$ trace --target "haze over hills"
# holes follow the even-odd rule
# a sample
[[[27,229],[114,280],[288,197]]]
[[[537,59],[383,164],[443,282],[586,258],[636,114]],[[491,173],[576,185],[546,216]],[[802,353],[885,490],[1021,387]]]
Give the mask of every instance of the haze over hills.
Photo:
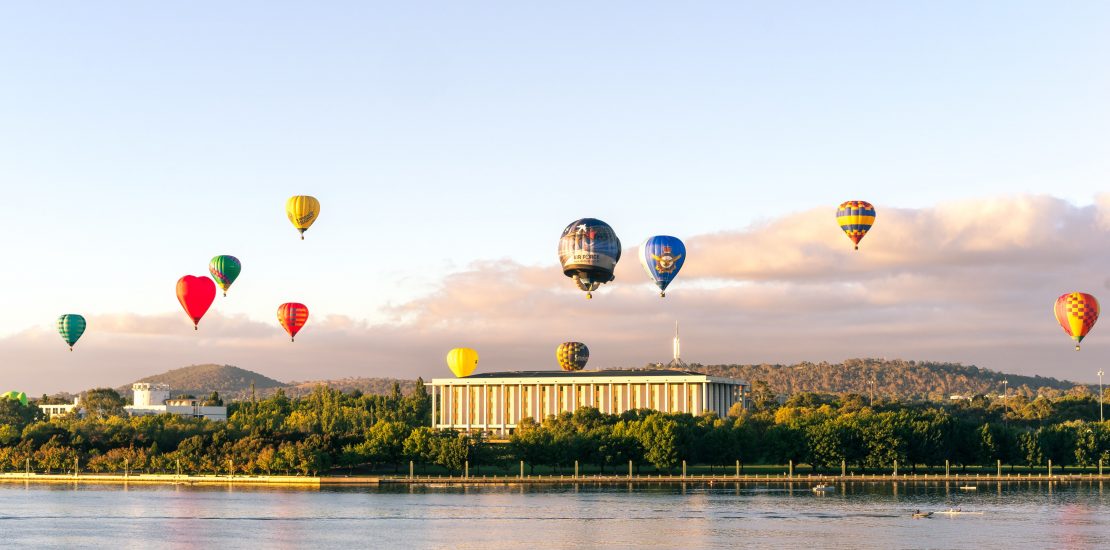
[[[689,368],[712,375],[732,377],[752,382],[761,380],[767,382],[773,393],[783,395],[800,392],[869,394],[873,380],[875,396],[880,397],[916,400],[942,400],[954,395],[1001,394],[1007,387],[1010,394],[1023,394],[1031,397],[1047,390],[1066,390],[1081,384],[1049,377],[1016,375],[953,363],[878,359],[848,359],[840,363],[816,363],[804,362],[793,365],[709,365],[691,364]]]
[[[1077,383],[1048,377],[1014,375],[961,364],[877,359],[849,359],[839,363],[801,363],[793,365],[713,365],[689,364],[688,369],[712,375],[738,378],[750,382],[765,381],[773,393],[783,395],[801,392],[868,394],[871,390],[870,381],[874,380],[875,397],[917,400],[943,400],[954,394],[967,395],[1002,393],[1007,380],[1010,393],[1031,396],[1041,393],[1071,389]],[[191,365],[144,378],[138,381],[170,384],[174,395],[185,394],[202,395],[217,391],[225,398],[233,400],[250,399],[252,381],[257,397],[269,396],[280,389],[292,397],[308,394],[317,385],[323,385],[346,392],[358,391],[368,394],[387,394],[396,382],[404,393],[412,390],[415,380],[353,377],[331,380],[282,382],[251,371],[228,365]],[[647,365],[657,369],[663,365]]]

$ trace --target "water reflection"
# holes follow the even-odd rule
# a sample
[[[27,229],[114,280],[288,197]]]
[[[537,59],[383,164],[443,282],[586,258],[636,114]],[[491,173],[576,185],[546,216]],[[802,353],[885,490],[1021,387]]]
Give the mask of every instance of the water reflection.
[[[524,545],[559,548],[608,546],[638,548],[769,546],[792,548],[836,546],[889,548],[926,544],[937,547],[1110,547],[1110,507],[1101,482],[996,484],[996,491],[955,491],[950,483],[839,483],[835,493],[815,496],[808,483],[755,484],[693,482],[646,485],[600,485],[580,482],[549,486],[515,485],[403,485],[376,487],[277,488],[246,486],[100,485],[83,483],[59,485],[0,485],[0,529],[10,544],[61,545],[207,545],[264,547],[297,545],[301,540],[328,546],[517,548]],[[915,509],[939,511],[957,507],[984,514],[913,520],[909,513]]]

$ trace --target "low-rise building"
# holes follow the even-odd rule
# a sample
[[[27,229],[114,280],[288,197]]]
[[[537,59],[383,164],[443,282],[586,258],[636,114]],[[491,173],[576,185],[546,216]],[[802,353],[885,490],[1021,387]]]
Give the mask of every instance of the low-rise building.
[[[170,388],[167,384],[136,383],[131,386],[134,396],[133,405],[124,407],[131,416],[138,416],[162,414],[168,413],[180,416],[199,418],[206,418],[210,420],[227,420],[227,410],[226,406],[203,405],[203,400],[192,398],[169,399]]]
[[[711,411],[723,417],[735,403],[740,403],[746,408],[750,387],[745,381],[682,370],[656,369],[625,369],[590,371],[536,371],[485,373],[462,378],[432,379],[432,427],[489,431],[504,434],[511,433],[524,418],[542,419],[565,412],[573,412],[581,407],[594,407],[607,414],[619,414],[636,408],[698,415]]]
[[[75,397],[73,403],[67,404],[39,404],[38,406],[48,418],[52,418],[72,413],[80,404],[80,397]]]

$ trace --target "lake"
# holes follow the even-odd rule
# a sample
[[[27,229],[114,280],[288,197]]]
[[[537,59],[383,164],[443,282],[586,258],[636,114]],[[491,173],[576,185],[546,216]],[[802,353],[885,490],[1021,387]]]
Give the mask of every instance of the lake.
[[[827,547],[859,548],[1110,547],[1110,488],[1096,482],[979,484],[976,492],[959,491],[957,484],[848,484],[827,495],[814,495],[807,485],[698,484],[641,486],[400,486],[299,489],[240,486],[231,487],[13,484],[0,484],[0,534],[9,546],[198,546],[240,548],[312,546],[458,548],[588,548],[603,545],[626,548]],[[912,510],[945,510],[952,506],[985,514],[912,519]]]

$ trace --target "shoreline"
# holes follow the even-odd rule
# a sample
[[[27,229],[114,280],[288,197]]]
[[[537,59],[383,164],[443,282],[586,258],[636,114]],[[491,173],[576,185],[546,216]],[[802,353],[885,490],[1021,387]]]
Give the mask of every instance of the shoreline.
[[[409,486],[534,485],[583,484],[601,485],[716,484],[769,484],[808,485],[831,484],[841,485],[858,484],[964,484],[987,483],[991,484],[1045,482],[1054,483],[1097,482],[1101,483],[1110,481],[1110,475],[1088,474],[1049,475],[1045,474],[981,475],[906,474],[902,475],[810,475],[789,477],[784,475],[687,475],[611,475],[485,476],[392,476],[386,477],[364,476],[254,476],[148,474],[67,474],[1,473],[0,484],[78,484],[82,483],[103,484],[224,485],[299,487],[405,485]]]

